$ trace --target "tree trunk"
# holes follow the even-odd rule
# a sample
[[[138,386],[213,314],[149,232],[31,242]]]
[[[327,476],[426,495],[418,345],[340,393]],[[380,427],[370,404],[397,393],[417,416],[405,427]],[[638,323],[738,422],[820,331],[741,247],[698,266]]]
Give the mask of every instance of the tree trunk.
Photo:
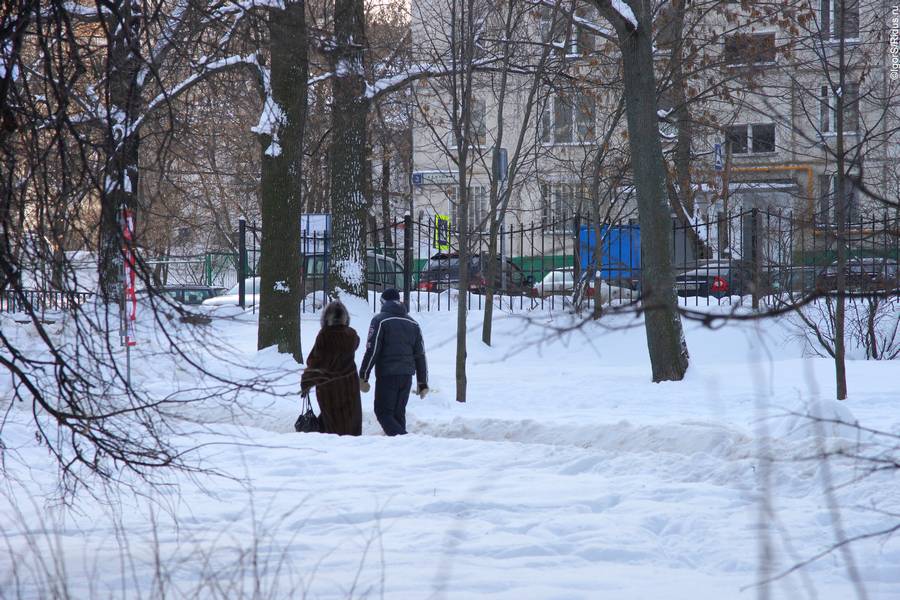
[[[261,135],[262,155],[261,213],[262,225],[260,265],[260,311],[258,333],[258,349],[276,345],[279,352],[291,354],[298,362],[302,362],[300,342],[301,264],[300,255],[301,177],[302,172],[303,136],[307,106],[307,88],[308,64],[304,1],[286,3],[284,9],[270,13],[272,102],[280,109],[281,118],[271,133]]]
[[[466,0],[458,5],[454,2],[451,37],[451,49],[454,54],[454,71],[463,70],[459,75],[453,75],[452,86],[453,93],[452,124],[457,150],[458,189],[457,222],[459,253],[459,269],[456,343],[456,401],[466,403],[467,389],[466,361],[467,357],[467,306],[469,282],[469,266],[470,246],[468,221],[469,207],[468,171],[472,134],[473,66],[475,25],[473,0]],[[462,7],[461,13],[457,7]],[[459,13],[459,19],[454,17]]]
[[[640,26],[635,29],[623,26],[621,17],[616,27],[623,61],[625,102],[631,158],[638,205],[643,269],[642,301],[645,312],[645,328],[654,381],[681,380],[687,370],[689,358],[674,289],[674,275],[671,258],[672,242],[671,214],[666,192],[666,170],[660,141],[651,33],[652,10],[649,0],[632,3]]]
[[[845,87],[845,44],[842,37],[838,50],[838,86],[841,93],[836,95],[835,119],[836,129],[836,146],[835,151],[837,163],[835,201],[837,272],[836,282],[837,292],[835,315],[835,352],[836,398],[844,401],[847,397],[847,389],[845,355],[845,307],[847,252],[847,220],[846,163],[844,139],[844,100],[843,91]]]
[[[674,108],[673,113],[674,119],[677,125],[677,133],[674,162],[680,195],[679,197],[686,216],[694,216],[694,202],[690,167],[691,163],[692,123],[688,105],[687,92],[687,85],[683,69],[683,34],[685,13],[684,8],[684,0],[674,0],[672,8],[674,13],[672,22],[674,38],[674,43],[671,55],[672,80]]]
[[[112,11],[106,25],[107,37],[107,57],[106,74],[108,90],[107,125],[105,144],[106,163],[103,185],[100,196],[101,204],[98,258],[99,283],[101,298],[107,303],[117,301],[120,295],[121,265],[121,226],[119,218],[123,207],[131,209],[136,208],[139,179],[139,139],[134,124],[139,114],[141,98],[138,76],[142,63],[139,53],[140,44],[138,38],[141,28],[141,14],[132,12],[133,4],[128,0],[124,0]]]
[[[366,95],[366,83],[364,77],[364,51],[367,46],[364,23],[364,6],[362,0],[335,0],[335,43],[331,143],[330,147],[331,183],[332,235],[330,266],[330,280],[334,286],[350,294],[362,297],[366,296],[365,273],[365,243],[368,185],[367,166],[367,116],[370,103]]]
[[[390,206],[390,178],[391,174],[390,155],[386,143],[382,147],[382,162],[380,188],[381,196],[381,207],[383,230],[383,244],[385,249],[394,247],[394,243],[392,233],[392,222]]]

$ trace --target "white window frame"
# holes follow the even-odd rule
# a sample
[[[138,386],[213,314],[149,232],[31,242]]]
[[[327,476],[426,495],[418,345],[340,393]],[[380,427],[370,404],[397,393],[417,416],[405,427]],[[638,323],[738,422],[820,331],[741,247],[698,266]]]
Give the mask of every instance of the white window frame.
[[[470,133],[473,138],[470,148],[479,148],[487,146],[487,107],[484,99],[473,94],[472,96],[471,119],[471,129]],[[447,131],[446,147],[451,150],[457,150],[458,146],[454,130],[451,126]]]
[[[827,178],[827,189],[820,189],[819,198],[819,212],[824,219],[830,224],[836,223],[837,183],[837,173],[824,173],[819,175],[819,178]],[[845,178],[845,194],[848,198],[847,203],[847,212],[846,217],[848,221],[857,220],[859,213],[859,190],[852,179],[849,176]],[[827,202],[827,216],[822,210]]]
[[[546,228],[552,225],[564,224],[563,228],[554,227],[549,231],[555,235],[568,235],[572,233],[566,225],[575,214],[578,203],[578,199],[584,192],[585,187],[578,183],[542,181],[539,185],[541,203],[540,210],[542,226]]]
[[[487,203],[487,196],[488,190],[485,186],[477,185],[468,186],[468,210],[467,217],[469,233],[482,233],[481,228],[482,223],[485,219],[488,210]],[[458,232],[459,229],[458,210],[459,186],[452,186],[447,188],[447,194],[449,203],[451,222]]]
[[[543,110],[539,124],[539,139],[541,144],[545,146],[580,146],[593,144],[596,139],[597,101],[589,95],[583,92],[579,92],[568,97],[561,94],[556,94],[549,96]],[[557,126],[556,111],[558,102],[564,102],[570,120],[571,137],[567,140],[557,140],[556,135]],[[579,130],[586,122],[592,127],[592,135],[581,137]],[[588,119],[582,119],[583,113],[581,108],[588,105],[590,114]],[[584,103],[585,98],[591,99],[589,104]]]
[[[777,124],[770,122],[767,123],[736,123],[729,125],[729,129],[733,127],[747,127],[746,152],[735,152],[733,147],[731,150],[732,155],[736,155],[743,156],[748,155],[763,156],[777,154]],[[773,150],[766,152],[753,152],[753,129],[759,126],[773,126],[774,130],[773,143]],[[726,137],[727,139],[727,130]]]
[[[563,26],[569,31],[561,31],[557,34],[549,36],[548,42],[558,49],[563,50],[567,58],[578,58],[582,56],[582,49],[579,44],[579,34],[581,30],[573,20],[570,27],[565,10],[556,10],[557,23]],[[552,34],[553,23],[551,19],[553,8],[545,5],[539,9],[539,28],[540,40],[543,41],[548,34]],[[581,6],[576,9],[575,18],[590,21],[595,14],[591,7]],[[596,36],[588,31],[586,34],[591,41],[590,47],[585,49],[588,53],[593,52],[596,47]],[[563,34],[568,34],[568,39],[563,40]]]
[[[829,84],[826,83],[820,86],[818,95],[819,107],[819,130],[822,136],[836,136],[836,120],[837,115],[836,104],[836,95]],[[845,112],[844,121],[845,130],[843,135],[853,135],[858,133],[861,121],[860,100],[860,91],[859,84],[855,82],[845,82],[845,88],[848,85],[854,85],[856,89],[856,97],[854,101],[856,106],[855,111],[856,128],[851,130],[846,128],[847,115],[846,117],[847,106],[845,102],[844,108]],[[827,113],[825,108],[827,105]]]
[[[822,9],[821,4],[826,1],[828,5],[828,14],[829,18],[828,25],[828,30],[825,37],[832,43],[839,43],[842,39],[837,35],[836,4],[841,0],[820,0],[820,6],[819,10],[821,14]],[[861,0],[856,0],[857,34],[853,37],[847,37],[843,38],[843,42],[859,42],[861,30]]]

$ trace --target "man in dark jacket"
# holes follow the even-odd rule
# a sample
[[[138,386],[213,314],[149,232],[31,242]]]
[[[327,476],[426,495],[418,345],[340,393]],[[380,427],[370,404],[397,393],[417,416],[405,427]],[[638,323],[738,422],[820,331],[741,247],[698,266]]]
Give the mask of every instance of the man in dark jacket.
[[[409,316],[396,289],[388,288],[381,295],[382,311],[372,319],[368,334],[366,349],[360,368],[360,389],[366,393],[370,388],[368,380],[373,368],[377,377],[374,406],[376,417],[388,436],[407,434],[405,413],[414,374],[417,378],[417,394],[423,399],[428,392],[427,377],[427,368],[422,335],[418,323]]]

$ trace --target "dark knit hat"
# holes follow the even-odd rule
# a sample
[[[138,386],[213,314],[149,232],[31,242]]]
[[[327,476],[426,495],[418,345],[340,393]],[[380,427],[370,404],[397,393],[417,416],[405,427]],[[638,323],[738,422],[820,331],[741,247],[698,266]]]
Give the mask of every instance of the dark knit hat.
[[[393,288],[388,288],[383,291],[381,298],[382,302],[393,301],[400,301],[400,295],[397,289]]]

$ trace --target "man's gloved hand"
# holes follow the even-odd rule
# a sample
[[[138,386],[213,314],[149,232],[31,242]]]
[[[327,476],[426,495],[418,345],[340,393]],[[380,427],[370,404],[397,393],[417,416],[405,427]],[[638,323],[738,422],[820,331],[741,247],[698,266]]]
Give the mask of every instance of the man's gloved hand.
[[[361,392],[366,393],[368,393],[371,387],[368,381],[364,379],[360,379],[360,388]]]
[[[429,391],[429,386],[425,383],[418,383],[417,389],[417,393],[421,399],[425,398]]]

